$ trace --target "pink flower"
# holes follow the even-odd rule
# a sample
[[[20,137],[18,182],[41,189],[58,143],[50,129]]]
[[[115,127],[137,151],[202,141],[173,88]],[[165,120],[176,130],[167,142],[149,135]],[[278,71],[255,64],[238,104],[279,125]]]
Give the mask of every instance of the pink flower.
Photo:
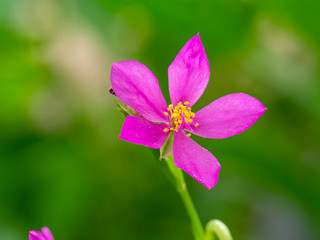
[[[30,231],[29,234],[29,240],[54,240],[53,236],[51,232],[48,227],[44,227],[40,230],[43,232],[41,232],[34,230]]]
[[[206,138],[222,139],[241,133],[247,129],[265,112],[266,108],[255,98],[243,93],[230,94],[220,98],[197,112],[192,112],[192,107],[203,93],[208,83],[210,74],[209,65],[199,34],[189,40],[181,50],[173,62],[169,67],[168,72],[170,97],[172,103],[168,106],[163,96],[156,78],[146,66],[136,61],[131,60],[114,63],[111,70],[111,78],[112,88],[120,100],[131,107],[143,117],[127,116],[119,138],[137,144],[158,149],[164,144],[171,131],[173,132],[173,155],[175,166],[182,169],[210,189],[217,183],[220,165],[216,158],[208,151],[199,145],[188,136],[194,134]]]

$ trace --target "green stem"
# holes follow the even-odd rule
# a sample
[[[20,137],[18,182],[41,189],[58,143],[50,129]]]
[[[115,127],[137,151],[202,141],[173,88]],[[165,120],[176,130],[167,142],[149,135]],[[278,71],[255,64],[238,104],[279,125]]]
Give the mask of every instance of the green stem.
[[[176,180],[176,184],[175,184],[177,191],[180,195],[184,204],[188,214],[191,221],[193,235],[195,239],[196,240],[203,240],[204,238],[204,233],[202,225],[196,210],[194,206],[188,191],[181,169],[175,167],[172,155],[167,158],[164,159],[168,165],[169,168],[171,172],[174,176]]]
[[[204,235],[203,228],[200,221],[199,217],[195,208],[192,201],[188,191],[186,185],[184,185],[185,187],[182,191],[178,191],[184,203],[191,221],[193,234],[195,239],[198,240],[203,240]]]
[[[206,227],[205,240],[232,240],[232,237],[230,232],[228,228],[224,223],[219,220],[213,220],[209,221]]]
[[[206,226],[205,233],[204,232],[202,225],[196,210],[194,206],[188,191],[184,178],[182,170],[176,167],[174,163],[172,155],[166,158],[159,157],[158,151],[154,151],[156,158],[161,161],[157,161],[161,168],[166,175],[173,184],[180,196],[184,204],[190,219],[192,228],[192,232],[195,240],[232,240],[231,234],[228,228],[224,223],[219,220],[210,220]]]

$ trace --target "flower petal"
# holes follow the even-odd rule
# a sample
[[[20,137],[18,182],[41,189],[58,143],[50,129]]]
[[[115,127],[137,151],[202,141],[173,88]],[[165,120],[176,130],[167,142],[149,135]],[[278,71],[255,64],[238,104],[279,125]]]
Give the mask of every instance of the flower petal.
[[[171,101],[174,106],[179,102],[189,102],[191,107],[200,97],[203,93],[208,83],[210,75],[210,70],[208,61],[205,53],[204,48],[200,40],[199,34],[190,39],[180,51],[168,69],[169,87]]]
[[[43,234],[47,239],[48,240],[54,240],[53,236],[49,228],[47,227],[43,227],[41,230]]]
[[[131,107],[148,120],[158,122],[166,122],[168,118],[162,113],[167,110],[167,105],[165,100],[160,89],[158,82],[156,78],[150,70],[144,65],[136,61],[128,60],[129,61],[117,62],[112,65],[110,80],[111,80],[112,88],[119,99],[123,102]]]
[[[241,133],[247,129],[264,113],[267,108],[264,107],[260,101],[255,98],[243,93],[236,93],[227,95],[216,100],[210,104],[199,111],[195,113],[195,118],[193,119],[193,123],[197,123],[200,125],[197,127],[193,127],[193,132],[191,133],[207,138],[213,138],[218,139],[225,138]]]
[[[220,168],[220,165],[218,161],[210,152],[203,148],[195,142],[189,137],[188,137],[182,132],[174,132],[173,154],[175,166],[182,169],[198,181],[203,184],[210,190],[216,184],[218,180],[218,176]]]
[[[35,230],[33,230],[29,232],[29,240],[47,240],[45,236],[40,232]]]
[[[162,131],[168,126],[166,124],[162,124],[154,123],[145,119],[133,116],[127,116],[123,125],[119,138],[132,143],[139,144],[149,147],[159,149],[165,142],[169,134],[169,132]]]

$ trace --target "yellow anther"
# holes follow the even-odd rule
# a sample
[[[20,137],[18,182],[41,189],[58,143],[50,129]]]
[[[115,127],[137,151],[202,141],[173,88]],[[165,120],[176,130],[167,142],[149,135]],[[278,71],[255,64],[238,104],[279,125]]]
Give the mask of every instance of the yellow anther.
[[[167,132],[170,130],[167,128],[166,128],[162,131]]]
[[[191,133],[189,133],[188,132],[187,137],[190,137],[191,135]]]
[[[168,110],[170,112],[171,126],[170,130],[173,131],[178,131],[178,130],[183,123],[181,122],[183,122],[186,124],[193,122],[192,117],[193,119],[195,115],[192,111],[191,113],[191,107],[185,106],[191,103],[187,102],[181,103],[183,102],[178,102],[176,106],[174,108],[172,104],[171,103],[168,107]],[[169,116],[169,114],[168,112],[164,112],[165,116]]]
[[[195,127],[198,127],[199,125],[199,123],[197,123],[196,122]]]
[[[179,118],[180,116],[180,114],[178,113],[174,113],[171,115],[171,119],[175,118]]]

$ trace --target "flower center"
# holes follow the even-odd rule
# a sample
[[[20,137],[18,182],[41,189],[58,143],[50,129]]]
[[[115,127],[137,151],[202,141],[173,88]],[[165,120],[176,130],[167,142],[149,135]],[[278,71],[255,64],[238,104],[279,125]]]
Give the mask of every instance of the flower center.
[[[164,112],[165,116],[169,116],[170,113],[170,129],[165,127],[164,132],[168,132],[169,130],[177,132],[183,128],[187,130],[192,131],[192,129],[189,124],[193,122],[193,118],[195,117],[195,113],[191,112],[191,107],[188,107],[189,103],[190,102],[180,102],[174,107],[174,109],[172,104],[170,104],[167,108],[169,112]],[[193,126],[197,127],[199,124],[197,123]],[[189,137],[192,134],[188,134]]]

